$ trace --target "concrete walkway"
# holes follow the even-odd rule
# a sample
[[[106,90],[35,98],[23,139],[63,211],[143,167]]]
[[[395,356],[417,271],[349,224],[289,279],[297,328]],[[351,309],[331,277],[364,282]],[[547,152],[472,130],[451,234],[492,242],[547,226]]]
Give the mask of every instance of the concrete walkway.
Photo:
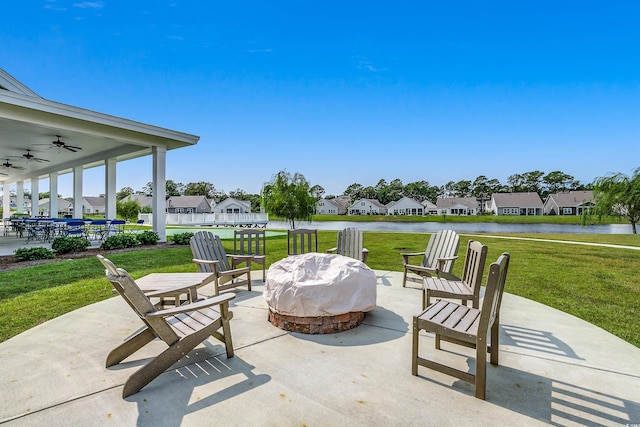
[[[377,308],[366,316],[364,323],[351,331],[329,335],[304,335],[285,332],[268,323],[262,283],[256,280],[253,292],[237,289],[231,325],[236,355],[228,360],[218,340],[207,341],[141,391],[125,400],[121,396],[123,383],[128,376],[165,346],[155,341],[118,366],[107,369],[103,366],[107,353],[142,324],[119,296],[88,306],[45,323],[0,344],[0,423],[12,426],[180,426],[306,426],[543,425],[621,425],[640,422],[640,350],[597,327],[549,307],[507,293],[503,298],[499,367],[488,367],[487,401],[474,398],[472,385],[421,367],[417,377],[411,375],[411,317],[420,311],[421,297],[418,288],[401,288],[401,272],[376,271],[378,282]],[[461,369],[474,368],[473,351],[445,343],[442,351],[435,351],[433,336],[421,332],[421,354],[445,360]],[[204,286],[203,295],[212,292]]]

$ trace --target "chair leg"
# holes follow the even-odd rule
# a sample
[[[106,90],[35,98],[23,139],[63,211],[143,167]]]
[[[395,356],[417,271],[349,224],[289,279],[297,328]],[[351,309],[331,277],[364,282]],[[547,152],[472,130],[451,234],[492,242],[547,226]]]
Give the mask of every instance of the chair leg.
[[[208,337],[211,333],[211,328],[205,328],[176,342],[144,366],[130,376],[126,381],[123,388],[123,399],[136,393],[165,371]]]
[[[405,267],[404,272],[402,286],[405,287],[406,287],[407,274],[407,270]]]
[[[430,296],[429,291],[427,288],[423,288],[422,303],[422,310],[425,310],[430,304]]]
[[[129,356],[137,351],[156,338],[151,329],[145,327],[145,329],[136,334],[111,351],[107,357],[106,363],[106,367],[110,367],[116,365]]]
[[[475,397],[480,399],[485,400],[486,388],[486,370],[487,346],[485,340],[479,337],[476,345],[476,362],[475,385]]]
[[[490,363],[493,365],[498,366],[499,362],[499,319],[497,316],[491,328],[490,336],[491,341],[490,348]]]
[[[414,316],[413,325],[413,333],[412,340],[413,338],[412,347],[412,375],[416,376],[418,372],[418,354],[419,332],[420,330],[418,326],[418,320]]]

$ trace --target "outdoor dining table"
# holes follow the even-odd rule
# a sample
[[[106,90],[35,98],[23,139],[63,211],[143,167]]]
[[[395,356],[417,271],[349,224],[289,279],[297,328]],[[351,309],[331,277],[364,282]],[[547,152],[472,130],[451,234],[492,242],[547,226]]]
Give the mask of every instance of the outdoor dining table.
[[[174,296],[176,306],[181,304],[180,296],[187,294],[187,298],[186,302],[193,302],[198,300],[197,289],[211,282],[215,279],[215,275],[208,273],[201,273],[196,272],[192,273],[151,273],[136,280],[136,283],[145,294],[150,297],[156,296],[153,293],[162,293],[163,296]],[[164,304],[163,298],[161,296],[161,304]]]

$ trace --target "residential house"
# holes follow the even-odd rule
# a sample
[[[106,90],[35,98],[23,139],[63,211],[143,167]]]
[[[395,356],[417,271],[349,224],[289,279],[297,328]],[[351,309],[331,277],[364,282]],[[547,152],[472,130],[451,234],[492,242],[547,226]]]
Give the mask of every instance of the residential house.
[[[387,208],[381,203],[377,200],[371,199],[360,199],[348,207],[348,215],[383,215],[387,214]]]
[[[438,214],[447,215],[456,215],[463,216],[476,215],[479,209],[478,200],[474,197],[450,197],[448,198],[438,198],[436,204]]]
[[[242,214],[247,213],[251,213],[251,202],[247,200],[240,200],[233,198],[229,197],[220,202],[215,205],[214,213],[222,213],[231,214],[240,213]]]
[[[583,211],[592,209],[594,205],[594,197],[592,191],[571,191],[562,193],[552,194],[548,196],[544,203],[544,215],[581,215]]]
[[[347,213],[347,208],[349,199],[344,197],[340,198],[336,197],[337,198],[331,198],[329,199],[325,198],[318,200],[316,207],[316,214],[326,214],[343,215]]]
[[[494,215],[512,215],[537,216],[543,214],[543,203],[537,192],[525,192],[521,193],[493,193],[487,207],[487,211],[493,211]]]
[[[391,202],[387,204],[387,211],[388,215],[411,215],[415,216],[417,215],[421,216],[424,215],[424,206],[415,200],[409,197],[403,196],[402,198],[396,201]]]
[[[105,197],[92,197],[84,196],[83,199],[83,214],[98,215],[105,215]]]
[[[197,195],[195,196],[171,196],[166,201],[166,213],[211,213],[211,208],[206,196]]]
[[[50,198],[44,198],[39,200],[39,204],[38,215],[48,217],[52,217],[56,218],[60,216],[68,216],[72,215],[73,209],[73,203],[67,199],[58,198],[58,213],[50,213]]]
[[[139,204],[141,208],[151,208],[153,199],[152,197],[141,194],[132,194],[130,195],[129,195],[122,200],[127,201],[135,201]]]
[[[434,215],[439,214],[438,210],[437,205],[426,199],[420,203],[422,204],[425,214],[430,215]]]

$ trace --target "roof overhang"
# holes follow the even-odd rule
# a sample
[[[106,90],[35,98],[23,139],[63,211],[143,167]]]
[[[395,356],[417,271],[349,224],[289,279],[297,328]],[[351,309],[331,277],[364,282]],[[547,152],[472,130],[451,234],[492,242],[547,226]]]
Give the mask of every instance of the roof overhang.
[[[0,69],[0,163],[4,163],[8,160],[13,167],[0,166],[0,180],[8,183],[37,178],[45,178],[51,173],[65,174],[80,166],[87,168],[103,165],[106,159],[121,161],[151,154],[153,147],[163,147],[168,150],[194,145],[199,141],[198,136],[171,130],[43,99]],[[75,152],[55,146],[52,141],[56,140],[56,135],[61,135],[60,139],[69,145],[82,148]],[[49,161],[39,162],[24,158],[27,149],[36,157]]]

